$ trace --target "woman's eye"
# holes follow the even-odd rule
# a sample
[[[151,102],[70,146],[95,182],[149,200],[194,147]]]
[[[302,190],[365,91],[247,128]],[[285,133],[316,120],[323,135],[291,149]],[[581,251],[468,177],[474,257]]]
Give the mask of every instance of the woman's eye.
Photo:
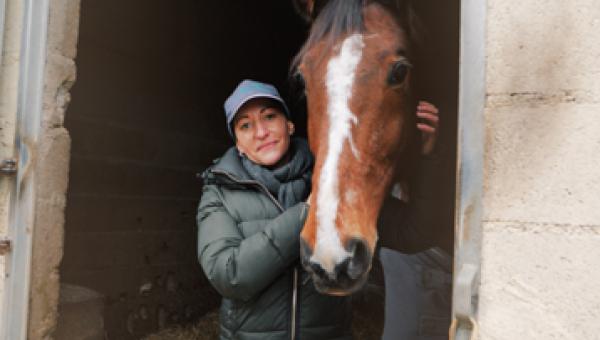
[[[247,130],[250,126],[250,124],[248,123],[241,123],[239,127],[242,130]]]
[[[275,119],[276,115],[275,113],[270,113],[265,116],[265,117],[267,120],[271,120]]]
[[[408,71],[411,66],[412,65],[405,63],[407,62],[398,62],[394,64],[393,64],[392,68],[390,71],[388,78],[388,83],[391,85],[398,85],[404,82],[405,79],[408,73]]]

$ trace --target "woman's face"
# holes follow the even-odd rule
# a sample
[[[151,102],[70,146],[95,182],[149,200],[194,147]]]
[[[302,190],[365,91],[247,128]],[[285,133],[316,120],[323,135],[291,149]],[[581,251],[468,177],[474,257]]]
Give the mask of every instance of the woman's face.
[[[280,106],[272,100],[264,98],[257,98],[249,101],[242,106],[236,115],[233,122],[233,130],[236,137],[236,147],[252,161],[260,165],[268,167],[276,166],[282,160],[286,154],[290,144],[290,137],[293,133],[294,129],[293,123],[287,119]]]

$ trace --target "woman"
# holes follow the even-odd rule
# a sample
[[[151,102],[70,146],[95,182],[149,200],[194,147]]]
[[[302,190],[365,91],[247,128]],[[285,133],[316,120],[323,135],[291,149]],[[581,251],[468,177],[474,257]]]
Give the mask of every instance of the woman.
[[[294,132],[294,125],[290,120],[290,113],[276,89],[270,85],[245,79],[225,102],[227,126],[236,144],[203,173],[204,187],[197,218],[199,227],[198,254],[203,270],[212,284],[223,297],[220,313],[220,339],[227,339],[351,339],[349,298],[322,295],[316,292],[307,273],[299,267],[299,235],[307,213],[306,200],[310,193],[310,182],[313,159],[305,140],[291,137]]]
[[[336,297],[319,294],[311,282],[310,277],[299,265],[299,235],[307,214],[306,200],[310,193],[313,158],[305,140],[293,137],[294,125],[290,120],[290,112],[276,89],[271,85],[249,80],[242,81],[225,103],[227,127],[236,144],[203,173],[204,187],[197,218],[199,227],[198,254],[202,268],[211,283],[223,297],[220,313],[220,339],[292,339],[313,340],[352,339],[350,323],[351,314],[349,297]],[[423,120],[417,127],[423,132],[424,152],[429,152],[435,142],[437,123],[437,108],[423,101],[417,109],[417,115]]]

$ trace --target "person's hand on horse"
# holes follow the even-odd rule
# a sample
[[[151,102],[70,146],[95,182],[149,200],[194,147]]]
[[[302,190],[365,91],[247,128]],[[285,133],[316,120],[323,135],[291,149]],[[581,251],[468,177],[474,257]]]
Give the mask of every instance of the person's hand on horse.
[[[422,132],[422,155],[429,155],[434,149],[438,134],[439,120],[439,111],[436,106],[426,101],[419,101],[417,108],[417,115],[418,119],[417,128]]]

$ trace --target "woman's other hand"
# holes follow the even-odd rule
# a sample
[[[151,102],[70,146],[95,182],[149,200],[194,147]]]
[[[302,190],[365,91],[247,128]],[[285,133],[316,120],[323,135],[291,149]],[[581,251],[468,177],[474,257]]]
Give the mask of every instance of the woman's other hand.
[[[422,155],[429,155],[434,149],[438,134],[439,120],[439,111],[436,106],[426,101],[419,101],[416,112],[418,119],[417,128],[422,132]]]

